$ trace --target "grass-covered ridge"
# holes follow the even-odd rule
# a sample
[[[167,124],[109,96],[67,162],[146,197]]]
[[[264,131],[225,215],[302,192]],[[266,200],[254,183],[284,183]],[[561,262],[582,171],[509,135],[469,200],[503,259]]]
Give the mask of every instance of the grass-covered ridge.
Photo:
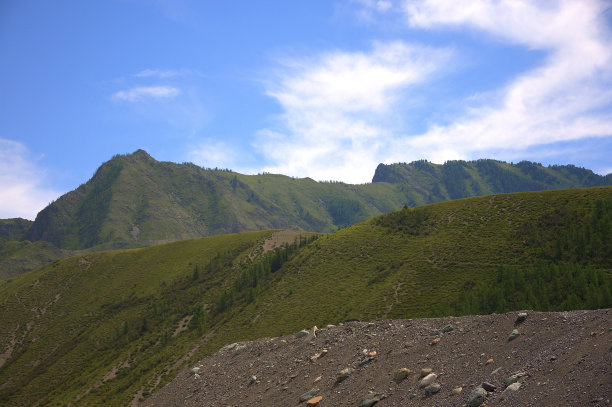
[[[30,273],[0,283],[0,384],[0,403],[23,405],[34,404],[123,405],[146,395],[172,377],[178,369],[230,342],[293,332],[298,329],[356,318],[364,320],[431,316],[447,313],[490,312],[479,305],[501,306],[494,296],[511,297],[525,280],[547,287],[554,280],[557,285],[551,292],[548,309],[612,307],[608,294],[612,283],[612,253],[611,249],[612,187],[583,189],[494,195],[408,208],[366,221],[309,242],[290,234],[286,241],[303,245],[264,253],[262,244],[273,232],[253,232],[177,242],[143,249],[96,253],[57,262]],[[529,295],[517,302],[506,301],[505,308],[531,306]],[[485,287],[495,288],[506,279],[499,294]],[[539,266],[546,266],[546,274],[537,274]]]

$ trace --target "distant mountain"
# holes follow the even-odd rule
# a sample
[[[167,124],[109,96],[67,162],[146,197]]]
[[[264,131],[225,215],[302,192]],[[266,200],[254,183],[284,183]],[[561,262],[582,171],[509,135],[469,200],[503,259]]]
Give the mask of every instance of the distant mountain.
[[[288,229],[321,232],[330,232],[397,209],[458,198],[496,193],[594,186],[612,184],[612,175],[602,177],[588,170],[571,166],[544,167],[538,164],[527,162],[512,164],[492,160],[464,161],[450,161],[440,166],[423,160],[405,164],[378,165],[371,184],[353,185],[337,182],[316,182],[308,178],[300,179],[270,174],[244,175],[227,170],[205,169],[189,163],[180,164],[157,161],[141,149],[132,154],[118,155],[101,165],[89,181],[59,198],[40,212],[33,223],[25,220],[6,220],[0,222],[0,278],[30,270],[52,259],[55,253],[64,256],[79,250],[100,250],[141,247],[183,239],[255,230]],[[49,242],[44,246],[45,256],[31,256],[36,246],[29,247],[27,251],[17,251],[14,243],[8,251],[1,248],[8,241]],[[19,258],[20,254],[27,253],[28,262]]]
[[[356,318],[362,321],[487,313],[523,309],[546,311],[612,307],[612,186],[582,189],[504,194],[450,201],[392,212],[312,240],[313,234],[283,231],[249,232],[181,241],[139,249],[90,253],[55,262],[0,283],[0,405],[20,406],[39,405],[135,405],[197,361],[229,343],[287,334],[316,325],[320,327]],[[305,354],[292,356],[290,362],[299,357],[308,365],[315,349],[304,342]],[[590,354],[591,343],[579,343],[574,348]],[[240,374],[245,388],[253,372],[245,371]],[[375,338],[358,337],[368,348]],[[273,394],[286,384],[272,382]],[[418,360],[426,358],[432,336]],[[478,360],[481,351],[470,353],[470,360]],[[521,334],[531,338],[532,332],[519,327]],[[339,348],[330,343],[330,357]],[[350,349],[353,358],[363,347]],[[523,367],[503,367],[510,372]]]
[[[372,183],[384,182],[402,186],[406,190],[411,202],[417,204],[424,202],[431,203],[454,199],[500,193],[521,192],[612,185],[612,173],[605,176],[598,175],[589,170],[571,165],[545,167],[537,163],[522,161],[516,164],[487,159],[473,161],[448,161],[441,165],[434,164],[424,160],[387,165],[381,164],[377,167]]]

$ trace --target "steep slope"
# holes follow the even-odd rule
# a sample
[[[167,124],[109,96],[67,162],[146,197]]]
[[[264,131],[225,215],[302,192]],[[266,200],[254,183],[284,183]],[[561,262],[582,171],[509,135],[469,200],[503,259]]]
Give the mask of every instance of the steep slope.
[[[612,307],[612,187],[585,189],[496,195],[441,203],[390,213],[309,242],[301,238],[295,244],[263,253],[264,249],[298,238],[295,233],[252,232],[177,242],[143,249],[103,252],[62,260],[0,284],[0,403],[20,405],[34,404],[123,405],[147,397],[184,367],[232,342],[292,333],[306,326],[323,326],[355,318],[366,320],[487,312],[490,300],[500,293],[485,291],[486,287],[506,286],[506,274],[511,274],[512,289],[504,292],[506,302],[492,301],[495,311],[524,308],[551,310]],[[511,302],[522,290],[532,294],[517,303]]]
[[[409,206],[461,198],[499,193],[519,192],[612,185],[612,174],[601,176],[589,170],[571,165],[544,167],[540,164],[524,161],[514,164],[488,159],[482,159],[474,161],[448,161],[441,165],[434,164],[424,160],[386,165],[381,163],[377,168],[372,183],[384,182],[401,185],[408,190]]]
[[[142,249],[95,253],[58,261],[37,270],[0,283],[0,405],[63,404],[77,402],[81,404],[126,404],[147,381],[173,374],[185,353],[200,340],[199,335],[209,329],[203,313],[236,276],[244,262],[253,262],[252,258],[266,257],[262,252],[265,241],[268,249],[299,239],[298,233],[249,232],[238,234],[185,241]]]

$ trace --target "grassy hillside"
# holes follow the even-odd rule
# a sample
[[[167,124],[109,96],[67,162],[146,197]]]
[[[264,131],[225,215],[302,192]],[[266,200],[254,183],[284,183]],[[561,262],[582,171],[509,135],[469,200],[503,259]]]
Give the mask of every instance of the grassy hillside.
[[[263,243],[273,232],[253,232],[185,241],[142,249],[95,253],[54,262],[40,269],[0,283],[0,350],[0,404],[9,405],[57,404],[62,405],[77,401],[81,404],[111,402],[116,405],[129,401],[145,382],[153,377],[172,374],[178,362],[207,326],[191,318],[209,307],[239,271],[241,263],[261,252]]]
[[[498,195],[434,204],[381,216],[309,242],[299,238],[302,247],[291,246],[263,253],[263,247],[270,247],[272,232],[253,232],[184,241],[141,249],[93,253],[56,262],[30,273],[0,283],[0,403],[11,405],[126,404],[145,396],[173,377],[177,370],[224,345],[235,341],[289,333],[308,326],[334,323],[353,318],[365,320],[427,316],[478,311],[497,295],[483,288],[503,286],[501,293],[509,299],[532,281],[548,281],[553,288],[543,293],[531,290],[534,296],[547,298],[549,310],[611,306],[612,273],[612,187]],[[529,297],[523,302],[506,301],[507,310],[529,304]],[[275,234],[284,238],[276,241],[294,242],[295,234]]]
[[[31,242],[29,241],[11,241],[0,242],[0,280],[12,277],[37,268],[52,261],[72,256],[73,252],[57,248],[51,243],[44,241]]]

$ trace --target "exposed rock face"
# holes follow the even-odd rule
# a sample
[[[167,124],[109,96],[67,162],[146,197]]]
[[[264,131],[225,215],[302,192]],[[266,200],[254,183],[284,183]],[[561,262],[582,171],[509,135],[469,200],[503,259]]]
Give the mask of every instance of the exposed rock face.
[[[290,335],[280,338],[270,338],[227,346],[209,357],[189,365],[200,367],[198,381],[187,368],[172,382],[144,402],[143,406],[235,406],[304,405],[312,400],[311,405],[328,406],[362,405],[409,406],[556,405],[584,405],[605,406],[608,400],[612,400],[612,373],[609,368],[612,358],[610,350],[612,310],[553,313],[530,312],[528,318],[521,322],[521,340],[509,341],[507,336],[516,322],[516,313],[471,317],[382,321],[374,323],[350,322],[317,331],[317,336],[310,341]],[[431,347],[431,331],[449,325],[454,328],[442,333],[442,341]],[[325,356],[312,361],[311,356],[320,354],[324,349],[328,350]],[[359,365],[364,357],[371,358],[368,363]],[[249,384],[250,376],[256,376],[257,380]],[[235,354],[236,348],[243,348],[242,353]],[[338,382],[339,373],[345,378]]]

